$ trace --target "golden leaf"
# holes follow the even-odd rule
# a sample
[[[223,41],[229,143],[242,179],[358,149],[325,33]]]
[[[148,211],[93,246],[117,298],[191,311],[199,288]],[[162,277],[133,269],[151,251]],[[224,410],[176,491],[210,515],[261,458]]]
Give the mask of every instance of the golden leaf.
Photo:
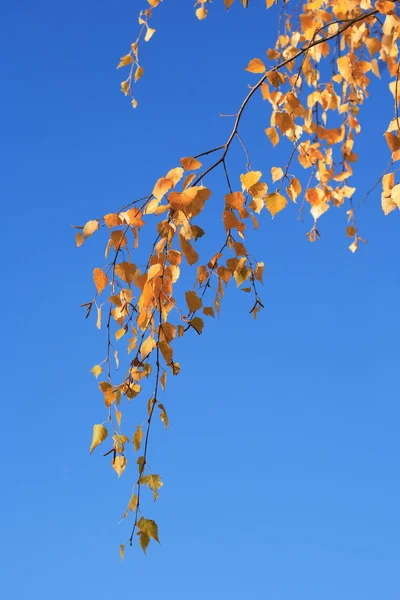
[[[105,405],[109,408],[117,398],[117,392],[116,392],[111,384],[107,382],[100,382],[99,385],[100,390],[103,392]]]
[[[276,146],[279,142],[279,136],[275,128],[271,127],[266,129],[265,128],[265,132],[268,137],[273,145],[274,146]]]
[[[133,61],[132,55],[130,53],[126,55],[122,57],[121,57],[120,61],[117,67],[117,69],[128,65],[132,63]]]
[[[141,352],[142,359],[146,358],[152,351],[156,346],[156,342],[152,336],[153,335],[149,335],[143,342],[141,345],[140,350],[140,354]]]
[[[83,244],[84,238],[82,234],[83,233],[78,232],[77,234],[76,232],[76,247],[80,247]]]
[[[156,31],[154,28],[147,27],[146,33],[144,38],[145,42],[148,42],[152,37]]]
[[[121,219],[118,214],[114,213],[109,213],[104,216],[104,220],[106,224],[109,228],[117,226],[121,224],[122,223]]]
[[[139,535],[139,537],[140,545],[145,554],[150,541],[150,538],[148,534],[144,532],[140,532]]]
[[[90,448],[90,454],[92,453],[95,448],[99,445],[107,438],[108,434],[108,432],[105,426],[101,424],[97,424],[93,426],[93,430],[92,441]]]
[[[118,341],[127,331],[125,328],[119,328],[115,333],[116,340]]]
[[[158,345],[161,353],[166,363],[168,364],[170,363],[172,359],[173,353],[172,349],[168,342],[164,341],[160,341]]]
[[[227,11],[229,9],[232,4],[233,4],[234,0],[224,0],[225,6]]]
[[[127,458],[123,456],[117,456],[112,462],[112,466],[118,475],[119,478],[124,471],[126,467],[127,463]]]
[[[102,372],[103,370],[101,366],[102,365],[95,365],[91,370],[91,371],[97,379]]]
[[[272,180],[274,183],[280,179],[283,178],[284,174],[282,169],[279,167],[272,167],[271,170]]]
[[[123,231],[121,230],[115,230],[110,233],[110,241],[115,251],[123,247],[127,244],[127,239]]]
[[[247,257],[243,257],[239,259],[239,260],[233,274],[238,288],[244,281],[246,281],[251,274],[251,270],[246,266]]]
[[[198,3],[202,4],[201,5],[196,11],[196,15],[199,20],[202,20],[206,18],[208,13],[208,12],[205,7],[205,3],[207,0],[201,1],[203,0],[198,0],[197,4]]]
[[[115,274],[129,285],[134,281],[135,275],[137,271],[136,264],[126,262],[122,262],[115,265]]]
[[[195,264],[198,260],[198,255],[197,253],[188,241],[180,234],[179,235],[179,239],[181,248],[184,255],[189,265],[191,265]]]
[[[124,96],[128,95],[129,91],[129,81],[126,80],[126,81],[121,82],[121,91],[126,95]]]
[[[183,168],[188,171],[195,170],[199,169],[202,165],[200,161],[195,158],[191,157],[184,157],[180,159],[180,162]]]
[[[251,60],[246,68],[246,70],[250,72],[251,73],[257,74],[261,74],[265,72],[266,68],[264,64],[260,59],[256,58],[255,58]]]
[[[83,229],[83,236],[85,239],[92,235],[93,233],[99,229],[99,222],[96,220],[91,220],[86,223],[86,224]]]
[[[242,184],[242,188],[243,190],[247,190],[250,188],[259,181],[262,175],[263,174],[259,171],[250,171],[249,173],[243,174],[240,175],[240,179]]]
[[[172,169],[166,174],[165,180],[166,179],[170,179],[173,183],[174,188],[180,180],[183,176],[184,171],[182,167],[177,167]]]
[[[116,416],[118,427],[120,427],[121,423],[122,413],[117,409],[115,410]]]
[[[124,553],[125,547],[124,545],[120,545],[120,558],[122,562],[124,559]]]
[[[228,194],[224,197],[226,204],[232,208],[239,210],[241,209],[244,203],[245,199],[242,192],[234,192]]]
[[[301,191],[301,185],[299,181],[296,177],[293,177],[290,181],[289,185],[286,189],[288,195],[293,202],[296,202],[298,196],[300,195]]]
[[[273,217],[285,208],[287,204],[287,199],[281,194],[277,192],[274,192],[266,195],[265,200],[266,206],[269,211]]]
[[[93,272],[93,277],[94,281],[98,294],[101,294],[102,292],[106,287],[108,282],[108,278],[101,268],[95,268]]]
[[[159,403],[158,406],[158,407],[160,410],[160,418],[161,420],[164,424],[166,429],[168,429],[168,427],[169,423],[167,414],[163,404]]]
[[[164,195],[168,192],[171,187],[173,187],[173,181],[170,179],[164,178],[160,178],[155,185],[152,193],[155,197],[156,199],[161,200]]]
[[[138,528],[141,532],[145,533],[159,543],[158,531],[158,527],[154,520],[146,519],[142,516],[138,523]]]
[[[156,474],[151,474],[147,475],[142,475],[140,479],[140,483],[148,486],[148,487],[153,493],[154,501],[156,501],[159,495],[158,490],[162,487],[163,483],[160,478],[160,476]]]
[[[138,502],[138,496],[134,493],[133,492],[129,501],[128,506],[129,510],[132,512],[136,509]]]
[[[137,82],[142,76],[144,72],[144,69],[139,65],[138,65],[134,75],[134,81]]]
[[[143,432],[141,426],[138,425],[132,439],[133,444],[135,452],[139,450],[143,437]]]
[[[185,291],[186,302],[188,306],[189,310],[189,312],[194,312],[202,307],[202,302],[200,298],[197,295],[195,291],[187,291],[186,293]]]

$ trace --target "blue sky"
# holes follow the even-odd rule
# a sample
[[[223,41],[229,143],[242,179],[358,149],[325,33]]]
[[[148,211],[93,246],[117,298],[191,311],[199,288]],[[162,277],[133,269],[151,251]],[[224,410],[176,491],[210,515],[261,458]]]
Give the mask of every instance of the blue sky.
[[[141,52],[146,74],[136,89],[140,108],[134,113],[118,89],[121,75],[114,67],[134,39],[139,1],[10,2],[1,3],[2,97],[2,234],[3,292],[1,302],[3,393],[3,491],[0,497],[3,590],[8,597],[46,600],[127,595],[182,600],[258,597],[274,600],[393,600],[398,597],[399,523],[398,359],[399,319],[399,213],[382,216],[379,187],[359,211],[358,224],[369,243],[353,256],[347,248],[344,211],[330,211],[321,221],[322,240],[313,246],[306,241],[307,224],[297,222],[294,206],[272,220],[265,213],[251,249],[266,266],[262,293],[265,309],[255,323],[248,314],[250,299],[232,289],[227,295],[220,319],[207,327],[204,334],[175,348],[183,369],[163,398],[171,423],[168,433],[156,426],[149,461],[165,482],[158,503],[149,506],[147,515],[159,522],[161,545],[150,547],[146,558],[136,546],[121,565],[117,546],[127,538],[128,525],[118,525],[132,482],[129,469],[119,481],[101,452],[88,454],[93,423],[104,419],[104,407],[89,369],[102,358],[103,342],[93,320],[85,321],[79,304],[92,298],[91,273],[102,255],[104,240],[93,238],[77,251],[71,225],[104,214],[143,194],[184,155],[196,154],[225,141],[232,121],[217,115],[236,112],[252,76],[242,71],[248,61],[273,44],[275,17],[256,6],[244,13],[238,5],[226,16],[218,0],[210,7],[210,18],[200,24],[194,17],[192,3],[168,0],[154,15],[155,37]],[[393,113],[388,89],[376,85],[364,113],[364,136],[359,143],[360,163],[354,182],[364,193],[377,179],[389,158],[381,135]],[[269,123],[269,108],[256,99],[242,131],[250,148],[253,166],[266,173],[281,160],[262,132]],[[238,176],[245,163],[241,150],[234,150],[229,169]],[[213,178],[213,202],[219,202],[225,192],[221,176]],[[129,406],[133,427],[145,406],[138,401]]]

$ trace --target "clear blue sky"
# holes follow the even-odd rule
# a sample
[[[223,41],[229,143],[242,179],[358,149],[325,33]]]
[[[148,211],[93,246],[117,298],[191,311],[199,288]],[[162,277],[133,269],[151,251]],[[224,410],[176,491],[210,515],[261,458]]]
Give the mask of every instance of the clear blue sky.
[[[142,597],[177,600],[265,598],[273,600],[397,600],[400,522],[399,445],[399,213],[382,216],[379,190],[371,195],[358,216],[362,234],[370,243],[353,256],[347,249],[344,210],[321,217],[321,242],[312,246],[305,238],[307,224],[298,223],[294,206],[272,221],[266,213],[251,249],[265,264],[264,311],[255,323],[248,314],[248,296],[233,291],[227,295],[220,320],[207,328],[204,336],[175,347],[183,369],[164,397],[171,424],[168,434],[156,426],[149,462],[165,481],[159,500],[146,514],[159,522],[161,546],[152,545],[146,558],[136,546],[121,565],[117,546],[127,538],[128,526],[118,523],[132,484],[133,470],[119,480],[99,451],[89,456],[92,423],[103,420],[104,408],[90,369],[103,355],[103,345],[93,320],[85,321],[79,305],[92,297],[91,272],[101,259],[103,240],[91,240],[77,251],[70,225],[104,214],[145,193],[183,155],[195,154],[224,141],[231,122],[217,114],[235,112],[252,77],[242,71],[251,57],[261,56],[273,42],[275,18],[255,6],[246,13],[235,6],[226,18],[218,0],[210,8],[210,18],[201,24],[194,18],[192,2],[167,0],[155,14],[156,36],[141,52],[146,73],[136,92],[141,107],[134,113],[119,91],[120,74],[114,67],[136,35],[138,0],[38,2],[4,0],[1,5],[2,99],[1,124],[2,270],[1,321],[3,489],[0,497],[2,589],[4,597],[39,599]],[[377,179],[388,157],[382,134],[393,109],[388,90],[377,86],[364,114],[364,136],[358,146],[361,161],[354,182],[364,191]],[[262,132],[269,122],[269,108],[258,99],[243,128],[254,166],[266,173],[281,160]],[[212,202],[220,203],[225,188],[216,176]],[[236,175],[245,164],[239,150],[229,166]],[[144,407],[138,401],[129,407],[133,425]]]

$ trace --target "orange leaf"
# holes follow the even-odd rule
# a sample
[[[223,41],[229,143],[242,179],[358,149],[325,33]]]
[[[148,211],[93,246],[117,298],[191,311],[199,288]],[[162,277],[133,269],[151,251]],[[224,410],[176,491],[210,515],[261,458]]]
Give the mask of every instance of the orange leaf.
[[[260,59],[256,58],[255,58],[249,61],[249,63],[245,70],[249,71],[251,73],[257,74],[261,74],[265,72],[266,68],[264,64]]]
[[[94,281],[98,294],[101,294],[107,285],[108,281],[108,278],[101,268],[95,268],[93,272],[93,277]]]

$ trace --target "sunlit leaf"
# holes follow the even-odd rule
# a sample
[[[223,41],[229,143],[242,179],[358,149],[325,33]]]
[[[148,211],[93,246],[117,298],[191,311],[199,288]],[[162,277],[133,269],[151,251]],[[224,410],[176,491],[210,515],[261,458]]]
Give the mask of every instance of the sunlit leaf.
[[[92,453],[95,448],[99,445],[107,438],[108,434],[108,432],[105,426],[101,424],[97,424],[93,426],[93,431],[92,442],[90,448],[90,454]]]

